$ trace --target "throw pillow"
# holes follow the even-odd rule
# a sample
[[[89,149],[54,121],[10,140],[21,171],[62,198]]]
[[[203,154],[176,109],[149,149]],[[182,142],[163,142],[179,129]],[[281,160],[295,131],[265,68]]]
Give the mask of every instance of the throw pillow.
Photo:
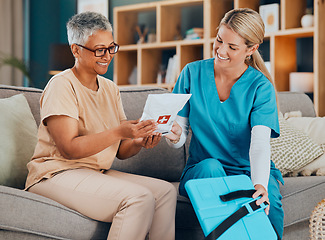
[[[302,112],[300,111],[290,111],[292,112],[287,112],[283,115],[286,120],[289,118],[296,117],[302,117]]]
[[[325,144],[325,133],[324,135],[325,127],[325,117],[291,117],[287,119],[288,123],[301,130],[305,133],[317,143],[320,144]]]
[[[316,158],[316,159],[300,169],[296,170],[298,171],[294,171],[289,175],[292,176],[309,176],[313,175],[320,176],[325,176],[325,154],[322,154],[320,157]]]
[[[323,154],[324,152],[321,146],[316,143],[306,134],[302,131],[287,123],[287,121],[281,116],[279,116],[280,133],[280,137],[271,139],[271,158],[277,167],[281,172],[284,176],[305,166]]]
[[[31,158],[32,157],[37,140],[37,125],[26,99],[23,94],[11,96],[10,98],[0,99],[0,143],[0,184],[7,186],[23,189],[28,171],[26,165]]]
[[[325,128],[325,117],[294,117],[287,120],[288,123],[301,130],[305,133],[317,143],[325,149],[325,136],[324,132]],[[300,175],[307,176],[315,174],[316,175],[325,175],[325,153],[319,157],[296,172],[295,175]]]

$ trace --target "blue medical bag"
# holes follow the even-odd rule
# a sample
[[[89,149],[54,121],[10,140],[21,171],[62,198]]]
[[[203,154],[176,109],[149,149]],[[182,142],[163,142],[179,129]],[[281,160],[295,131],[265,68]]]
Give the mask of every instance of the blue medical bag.
[[[185,187],[205,236],[213,236],[220,240],[274,240],[278,239],[277,235],[264,210],[267,206],[266,202],[257,207],[256,200],[251,197],[255,191],[250,178],[245,175],[231,176],[216,178],[193,179],[186,182]]]

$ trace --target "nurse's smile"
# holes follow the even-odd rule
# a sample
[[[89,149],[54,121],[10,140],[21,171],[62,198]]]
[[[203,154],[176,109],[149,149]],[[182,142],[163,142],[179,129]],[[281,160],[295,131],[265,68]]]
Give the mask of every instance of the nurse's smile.
[[[219,59],[222,60],[229,60],[229,58],[221,57],[217,51],[217,54],[216,54]]]

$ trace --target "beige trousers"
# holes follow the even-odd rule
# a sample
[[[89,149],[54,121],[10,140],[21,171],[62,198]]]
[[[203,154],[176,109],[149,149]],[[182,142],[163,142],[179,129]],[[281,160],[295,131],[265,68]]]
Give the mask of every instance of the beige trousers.
[[[171,240],[175,239],[175,215],[177,194],[174,186],[166,181],[137,175],[129,174],[113,170],[109,170],[103,173],[88,169],[78,169],[65,171],[56,175],[52,178],[45,180],[31,187],[29,191],[49,198],[79,212],[84,215],[96,220],[106,222],[112,222],[108,237],[109,240],[117,239],[122,240],[139,240],[144,239],[149,232],[149,240]]]

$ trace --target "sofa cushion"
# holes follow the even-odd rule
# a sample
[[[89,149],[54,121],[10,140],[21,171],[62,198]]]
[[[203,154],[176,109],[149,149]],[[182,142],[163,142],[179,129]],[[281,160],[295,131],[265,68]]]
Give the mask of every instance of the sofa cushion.
[[[320,156],[324,153],[322,147],[315,142],[306,134],[302,131],[287,123],[287,121],[280,115],[279,119],[280,129],[280,137],[271,139],[271,158],[277,167],[283,175],[297,170],[305,166]]]
[[[28,172],[26,165],[30,160],[33,154],[37,139],[37,126],[26,99],[22,93],[8,98],[0,99],[0,113],[1,111],[0,120],[0,143],[1,141],[0,150],[0,184],[3,185],[24,189],[25,181]]]
[[[318,144],[325,144],[325,136],[324,132],[325,128],[325,117],[291,117],[287,119],[288,123],[301,130],[305,133],[311,138]]]
[[[280,189],[283,199],[282,200],[283,208],[285,213],[284,220],[284,226],[287,227],[307,220],[308,221],[315,206],[324,198],[325,180],[325,176],[308,176],[304,177],[294,177],[284,178],[285,184]]]
[[[136,155],[126,160],[120,160],[116,158],[112,166],[113,169],[130,173],[153,177],[173,182],[174,181],[178,181],[185,166],[186,159],[185,150],[185,145],[178,149],[174,149],[168,146],[168,145],[163,137],[158,145],[152,149],[143,149]],[[122,87],[120,90],[123,106],[128,120],[132,120],[139,119],[142,114],[148,94],[156,94],[169,92],[168,90],[155,87]]]
[[[106,239],[110,225],[110,223],[99,222],[91,219],[52,200],[36,194],[17,189],[0,186],[0,204],[1,208],[0,221],[0,230],[5,230],[0,232],[0,239],[2,239],[2,232],[7,231],[17,232],[17,236],[20,234],[25,238],[25,234],[29,234],[35,237],[30,239],[37,239],[37,236],[47,237],[50,239]],[[12,235],[10,235],[12,240]]]
[[[322,145],[324,149],[325,145],[325,136],[324,132],[325,128],[325,117],[291,117],[287,119],[288,123],[301,130],[305,133],[318,144]],[[324,154],[319,157],[313,161],[297,171],[298,172],[294,174],[309,175],[313,174],[320,175],[325,175],[325,154]]]
[[[38,126],[40,122],[40,109],[39,102],[41,95],[42,91],[41,89],[26,87],[9,86],[0,84],[0,98],[7,98],[11,96],[23,93],[27,100],[32,113],[36,121],[37,125]]]

